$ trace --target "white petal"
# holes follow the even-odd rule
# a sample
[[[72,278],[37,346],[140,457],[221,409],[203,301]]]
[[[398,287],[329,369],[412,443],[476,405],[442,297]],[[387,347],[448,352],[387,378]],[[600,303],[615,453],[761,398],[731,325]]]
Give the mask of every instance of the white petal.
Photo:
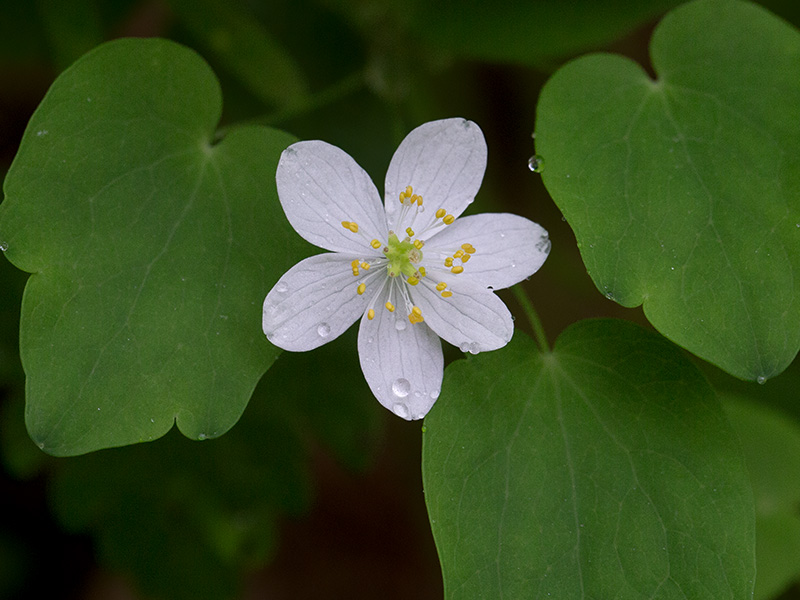
[[[470,279],[482,285],[496,290],[510,287],[535,273],[543,264],[549,253],[551,245],[547,231],[538,224],[517,215],[504,214],[483,214],[459,218],[452,224],[426,242],[425,250],[426,256],[433,256],[434,251],[451,255],[467,242],[477,250],[464,266],[464,272],[458,276]]]
[[[402,232],[410,223],[410,217],[399,222],[400,213],[399,194],[409,186],[413,187],[414,193],[422,196],[425,212],[417,215],[414,225],[415,231],[423,231],[434,221],[436,211],[440,208],[457,217],[472,202],[480,187],[486,166],[487,152],[486,144],[480,128],[473,122],[460,118],[454,118],[426,123],[411,131],[399,146],[392,159],[385,179],[385,202],[391,229]]]
[[[264,333],[273,344],[285,350],[296,351],[307,351],[323,345],[341,335],[366,310],[369,294],[357,295],[357,287],[366,278],[370,278],[375,286],[380,284],[373,275],[363,274],[354,278],[350,264],[352,257],[336,253],[325,253],[305,259],[290,269],[275,285],[264,300],[262,325]]]
[[[420,308],[422,316],[431,329],[444,340],[466,352],[476,353],[501,348],[509,342],[513,334],[513,323],[511,315],[504,303],[492,292],[479,285],[450,274],[449,278],[437,269],[429,269],[425,282],[415,286],[412,292],[412,300]],[[444,281],[453,295],[446,299],[430,284],[434,281]]]
[[[338,252],[375,253],[368,244],[371,239],[379,239],[385,243],[387,228],[384,210],[377,190],[368,175],[347,153],[336,147],[321,141],[305,141],[291,145],[282,153],[276,173],[276,180],[279,197],[287,218],[295,230],[305,239],[318,247]],[[343,221],[358,223],[360,233],[354,233],[342,226]]]
[[[423,323],[411,324],[405,315],[397,312],[390,313],[379,302],[375,309],[375,318],[370,321],[366,314],[361,320],[358,339],[358,348],[361,367],[366,380],[375,396],[382,405],[404,419],[412,420],[423,418],[439,396],[443,373],[443,355],[439,338]],[[397,322],[403,322],[401,331],[397,329]]]

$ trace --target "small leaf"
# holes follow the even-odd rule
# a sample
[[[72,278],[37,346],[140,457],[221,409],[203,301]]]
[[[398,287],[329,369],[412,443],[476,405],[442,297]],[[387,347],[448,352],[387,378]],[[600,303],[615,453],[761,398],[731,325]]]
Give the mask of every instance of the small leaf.
[[[274,175],[279,154],[294,138],[263,127],[235,128],[216,146],[210,143],[222,107],[218,82],[206,64],[192,51],[167,41],[129,39],[104,44],[78,61],[56,80],[29,124],[17,156],[4,184],[6,199],[0,206],[0,239],[8,243],[7,258],[18,267],[31,273],[22,304],[20,350],[27,378],[26,424],[33,440],[49,454],[70,455],[157,438],[170,429],[174,421],[189,438],[220,436],[238,420],[256,383],[279,352],[265,341],[260,325],[261,304],[268,289],[286,269],[303,256],[299,239],[286,222],[278,203]]]
[[[792,582],[800,579],[800,511],[800,481],[797,476],[800,471],[800,428],[795,421],[775,410],[733,394],[723,394],[724,407],[730,421],[741,441],[753,485],[756,511],[756,548],[757,574],[754,599],[767,600],[776,596]]]
[[[708,383],[676,348],[658,336],[623,320],[582,321],[562,333],[552,354],[540,355],[531,341],[518,334],[507,348],[448,366],[442,396],[426,419],[423,449],[423,475],[430,518],[444,573],[446,598],[582,598],[745,599],[751,596],[754,576],[754,533],[752,493],[739,446]]]
[[[790,363],[800,347],[800,195],[800,39],[797,30],[756,5],[733,0],[698,0],[668,13],[654,33],[651,45],[655,82],[632,61],[613,55],[592,55],[567,64],[544,86],[537,110],[536,147],[548,163],[542,179],[575,232],[586,266],[599,290],[628,308],[642,304],[647,318],[663,335],[738,377],[753,380],[774,377]]]

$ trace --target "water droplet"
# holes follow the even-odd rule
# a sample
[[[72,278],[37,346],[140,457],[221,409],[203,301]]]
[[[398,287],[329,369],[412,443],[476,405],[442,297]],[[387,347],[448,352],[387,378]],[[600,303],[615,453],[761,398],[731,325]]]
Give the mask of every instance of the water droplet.
[[[766,377],[762,376],[758,376],[756,382],[761,385],[765,384],[767,380]]]
[[[605,293],[605,297],[610,300],[613,300],[614,297],[612,292],[609,291]]]
[[[406,319],[404,318],[398,318],[396,319],[395,320],[395,329],[398,331],[402,331],[406,329],[407,325]]]
[[[401,403],[395,403],[392,407],[392,411],[398,416],[404,419],[407,419],[409,415],[408,409],[405,404]]]
[[[417,398],[421,398],[423,394],[423,392],[419,390],[416,390],[414,393],[414,397]]]
[[[426,433],[427,429],[426,426],[423,425],[421,428],[421,432],[424,433]]]
[[[0,251],[4,251],[3,252],[7,251],[8,247],[8,243],[4,241],[2,242],[0,242]]]
[[[430,392],[429,396],[434,400],[438,399],[438,398],[440,394],[440,390],[437,389]]]
[[[403,378],[399,378],[393,382],[392,386],[392,390],[395,395],[400,398],[404,398],[410,393],[411,389],[411,384],[407,379]],[[406,410],[407,415],[407,410],[405,406],[402,407]]]
[[[530,171],[537,173],[542,173],[544,166],[544,159],[538,155],[534,155],[528,159],[528,167]]]
[[[464,342],[460,344],[459,348],[462,352],[466,353],[469,352],[470,346],[468,342]]]
[[[41,137],[48,134],[49,133],[48,130],[39,130],[36,135],[39,137]]]
[[[284,293],[288,291],[288,284],[283,281],[279,281],[275,286],[275,291],[279,293]]]
[[[207,437],[208,436],[204,433],[200,433],[198,436],[198,440],[205,440]]]
[[[472,342],[469,346],[469,352],[474,355],[474,354],[478,354],[481,350],[480,345],[476,342]]]
[[[370,336],[372,337],[367,338],[367,343],[370,344],[374,343],[374,337]]]
[[[317,327],[317,332],[320,337],[326,337],[330,334],[331,330],[330,326],[326,323],[322,323]]]

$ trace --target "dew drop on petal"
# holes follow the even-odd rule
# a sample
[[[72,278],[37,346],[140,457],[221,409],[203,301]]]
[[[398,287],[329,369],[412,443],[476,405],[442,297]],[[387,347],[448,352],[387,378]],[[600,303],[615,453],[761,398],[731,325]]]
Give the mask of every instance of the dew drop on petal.
[[[430,395],[431,399],[435,400],[438,399],[438,398],[440,394],[440,390],[436,389],[436,390],[431,391],[429,395]]]
[[[766,383],[767,380],[766,377],[762,376],[758,376],[756,382],[757,380],[757,383],[762,385]]]
[[[400,398],[405,398],[410,393],[411,389],[411,384],[407,379],[403,378],[399,378],[394,381],[392,385],[392,390],[395,395]]]
[[[392,411],[398,416],[404,419],[408,419],[409,413],[408,409],[405,404],[401,403],[395,403],[392,407]]]
[[[283,281],[279,281],[275,286],[275,291],[279,293],[284,293],[288,291],[288,284],[287,284]]]
[[[398,318],[395,321],[395,329],[398,331],[402,331],[406,329],[407,325],[406,319]]]
[[[322,323],[317,327],[317,332],[320,337],[326,337],[330,334],[331,330],[330,326],[326,323]]]
[[[534,155],[528,159],[528,167],[530,171],[537,173],[542,173],[544,166],[544,159],[538,155]]]
[[[481,350],[480,345],[476,342],[472,342],[469,346],[469,352],[472,354],[478,354]]]
[[[464,342],[460,344],[459,348],[462,352],[467,353],[469,352],[470,348],[470,346],[468,342]]]

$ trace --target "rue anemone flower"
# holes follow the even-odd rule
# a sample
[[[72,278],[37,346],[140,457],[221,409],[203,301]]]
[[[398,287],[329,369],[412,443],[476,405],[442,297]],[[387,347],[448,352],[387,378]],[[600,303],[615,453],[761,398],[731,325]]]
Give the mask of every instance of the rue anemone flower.
[[[486,168],[487,147],[478,125],[461,117],[425,123],[408,134],[393,156],[385,180],[384,204],[368,174],[343,150],[322,141],[300,141],[283,151],[276,173],[277,191],[288,221],[303,238],[328,252],[304,259],[283,275],[266,297],[263,307],[263,330],[272,344],[289,351],[309,351],[336,338],[360,318],[358,347],[361,369],[372,392],[382,405],[407,420],[424,418],[440,394],[443,372],[441,338],[465,352],[475,353],[502,348],[513,336],[512,314],[493,291],[514,285],[536,272],[549,254],[550,244],[546,231],[537,224],[514,214],[484,214],[460,217],[478,192]]]

